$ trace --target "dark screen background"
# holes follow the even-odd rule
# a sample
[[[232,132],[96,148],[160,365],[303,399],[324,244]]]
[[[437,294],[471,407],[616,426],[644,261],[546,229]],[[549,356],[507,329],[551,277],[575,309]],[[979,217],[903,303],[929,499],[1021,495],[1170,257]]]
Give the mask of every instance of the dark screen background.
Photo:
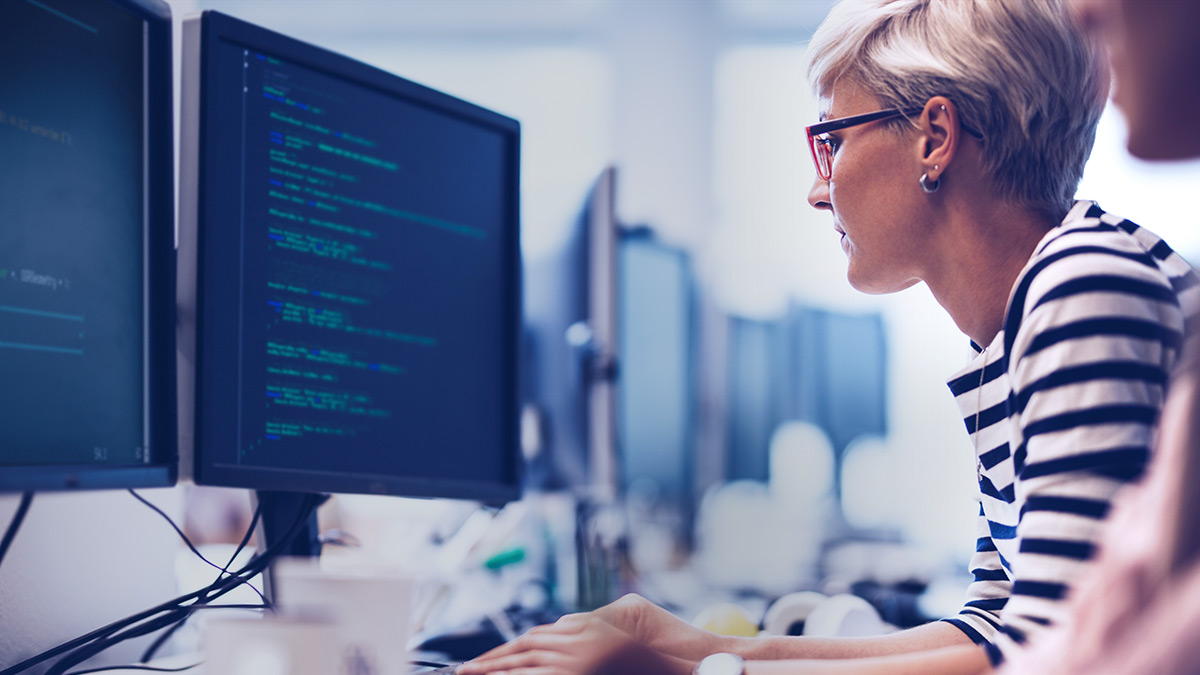
[[[128,464],[144,462],[143,451],[143,21],[106,2],[71,0],[6,0],[0,3],[0,464]]]
[[[509,431],[512,427],[511,274],[506,256],[517,234],[510,216],[515,185],[512,136],[421,102],[335,76],[255,48],[222,40],[208,45],[203,149],[206,181],[201,225],[203,286],[201,423],[203,463],[283,471],[306,478],[292,489],[318,490],[328,474],[494,483],[515,481]]]

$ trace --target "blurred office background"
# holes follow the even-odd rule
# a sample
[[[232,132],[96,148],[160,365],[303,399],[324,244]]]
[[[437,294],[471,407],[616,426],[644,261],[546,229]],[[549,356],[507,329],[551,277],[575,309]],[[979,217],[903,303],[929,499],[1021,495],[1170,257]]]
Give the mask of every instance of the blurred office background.
[[[347,55],[516,118],[522,123],[522,248],[527,264],[559,256],[574,234],[589,190],[605,166],[616,166],[616,217],[624,227],[616,265],[622,361],[618,366],[617,452],[628,520],[628,549],[649,594],[675,602],[702,587],[772,595],[802,587],[834,591],[858,582],[943,581],[961,594],[976,514],[972,449],[943,380],[968,358],[967,341],[922,285],[890,297],[856,293],[845,281],[844,257],[827,214],[810,209],[805,199],[814,177],[803,130],[818,117],[802,68],[805,43],[832,3],[825,0],[168,0],[177,19],[211,8]],[[1200,231],[1183,205],[1187,186],[1200,183],[1200,165],[1168,169],[1131,160],[1124,151],[1122,120],[1109,111],[1079,193],[1162,234],[1190,260],[1200,260]],[[343,518],[373,524],[355,532],[380,559],[407,555],[398,540],[424,522],[447,520],[459,531],[466,517],[446,517],[443,504],[386,499],[341,499]],[[586,459],[554,451],[562,430],[542,445],[540,493],[570,492],[587,479]],[[160,491],[157,499],[180,517],[188,500],[183,487]],[[932,610],[954,611],[955,592]],[[39,529],[32,514],[26,536]]]
[[[853,503],[846,506],[862,524],[890,530],[938,555],[965,558],[963,542],[972,539],[972,453],[943,380],[967,357],[966,340],[922,286],[893,296],[871,297],[852,290],[844,279],[844,259],[828,216],[805,203],[814,176],[802,129],[818,115],[802,69],[805,43],[832,3],[828,0],[439,0],[170,0],[176,17],[212,8],[348,55],[512,116],[523,126],[523,252],[528,261],[552,254],[567,238],[591,183],[606,164],[617,166],[616,209],[621,224],[649,228],[656,241],[687,256],[688,334],[672,338],[695,349],[692,359],[649,380],[649,387],[690,388],[692,409],[653,412],[668,423],[686,423],[686,431],[663,436],[664,446],[624,447],[651,479],[678,471],[697,495],[714,482],[736,479],[767,481],[769,444],[776,427],[795,418],[815,422],[827,432],[839,460],[830,489]],[[1110,111],[1103,121],[1080,195],[1156,230],[1190,259],[1200,259],[1200,232],[1179,204],[1197,175],[1131,160],[1124,151],[1122,120]],[[878,461],[839,463],[856,429],[881,434],[883,443],[865,446]],[[626,326],[630,339],[660,337],[683,319],[640,313],[651,324]],[[638,406],[678,405],[680,393],[639,400]],[[651,276],[635,280],[651,293],[666,282]]]

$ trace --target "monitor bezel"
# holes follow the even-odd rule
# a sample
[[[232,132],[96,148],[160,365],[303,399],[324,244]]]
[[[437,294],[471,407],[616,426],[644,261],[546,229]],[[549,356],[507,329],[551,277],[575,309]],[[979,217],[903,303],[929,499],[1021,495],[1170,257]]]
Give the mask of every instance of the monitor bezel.
[[[516,120],[336,53],[209,9],[188,22],[198,22],[199,31],[185,29],[185,58],[199,58],[199,65],[185,63],[184,71],[194,73],[198,81],[196,89],[197,125],[196,267],[195,318],[196,324],[193,474],[196,484],[275,491],[348,493],[419,497],[457,498],[499,505],[520,497],[521,479],[518,420],[518,361],[521,318],[520,295],[519,208],[520,126]],[[213,51],[222,42],[236,43],[377,91],[451,114],[494,129],[505,136],[508,149],[507,180],[510,203],[506,205],[506,220],[513,229],[504,239],[503,259],[506,270],[503,292],[505,305],[503,333],[505,360],[503,368],[508,394],[501,404],[506,411],[504,437],[497,441],[498,451],[504,453],[506,475],[501,480],[485,482],[398,475],[339,473],[229,466],[215,461],[205,444],[207,427],[215,423],[201,405],[212,378],[205,368],[209,326],[205,318],[212,300],[208,294],[206,261],[222,254],[207,249],[212,245],[206,234],[206,213],[213,198],[207,186],[215,181],[217,168],[209,165],[203,148],[210,133],[208,127],[219,106],[212,92],[215,74],[209,69]],[[198,45],[188,46],[187,39],[197,40]]]
[[[141,19],[145,26],[145,127],[146,150],[143,243],[144,274],[143,353],[144,370],[143,421],[149,443],[149,460],[142,464],[108,465],[45,464],[4,466],[0,474],[0,492],[110,489],[144,487],[167,487],[175,484],[178,470],[176,411],[174,180],[173,57],[171,8],[162,0],[105,0],[112,5]]]

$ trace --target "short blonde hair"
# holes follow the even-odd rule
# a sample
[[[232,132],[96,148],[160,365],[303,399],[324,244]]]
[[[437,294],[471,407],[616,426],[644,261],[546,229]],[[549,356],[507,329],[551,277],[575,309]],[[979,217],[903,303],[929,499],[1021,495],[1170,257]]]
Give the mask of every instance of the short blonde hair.
[[[963,123],[984,133],[984,162],[999,193],[1046,214],[1062,217],[1070,208],[1095,136],[1095,130],[1107,96],[1108,81],[1097,47],[1072,24],[1061,0],[841,0],[830,12],[809,43],[807,76],[818,96],[829,96],[836,81],[848,77],[866,88],[887,107],[921,109],[932,96],[944,95],[957,105]]]

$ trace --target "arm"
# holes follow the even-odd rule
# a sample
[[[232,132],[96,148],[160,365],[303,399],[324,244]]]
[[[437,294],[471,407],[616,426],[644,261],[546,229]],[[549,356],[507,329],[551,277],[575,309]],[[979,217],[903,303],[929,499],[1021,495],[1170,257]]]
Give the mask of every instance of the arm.
[[[697,629],[637,596],[627,596],[613,604],[587,614],[568,615],[555,624],[539,627],[461,667],[460,675],[479,675],[496,672],[519,674],[528,669],[549,668],[538,672],[571,674],[600,673],[686,675],[703,656],[722,651],[738,653],[749,661],[780,661],[781,672],[900,674],[911,672],[969,675],[986,670],[987,661],[981,650],[972,645],[962,632],[945,623],[933,623],[890,635],[868,638],[737,638],[718,635]]]
[[[1170,284],[1152,262],[1112,247],[1091,246],[1093,235],[1067,233],[1047,247],[1046,256],[1054,261],[1019,282],[1005,327],[1011,391],[1010,413],[1018,422],[1012,445],[1012,494],[1022,511],[1012,532],[1020,551],[1011,563],[1012,595],[1001,613],[1003,628],[995,643],[1005,653],[1060,621],[1065,613],[1064,597],[1088,568],[1110,504],[1117,492],[1140,475],[1148,458],[1154,422],[1163,399],[1164,382],[1177,353],[1183,318]]]
[[[459,675],[483,675],[489,673],[515,675],[690,675],[697,660],[673,657],[651,649],[592,614],[571,616],[553,625],[540,627],[521,637],[460,667]],[[779,657],[777,651],[762,648],[769,640],[745,642],[753,654],[750,659],[776,658],[747,662],[747,675],[980,675],[991,672],[988,662],[981,649],[970,644],[866,658],[854,658],[871,640],[821,640],[820,655],[801,660]],[[958,632],[950,626],[931,624],[928,639],[941,641],[933,635],[944,630]],[[906,650],[917,648],[917,643],[897,639],[890,648]],[[777,640],[779,644],[798,644],[802,638]]]
[[[961,631],[948,624],[937,622],[886,635],[863,638],[763,637],[744,638],[719,635],[695,627],[638,595],[630,594],[587,615],[601,620],[617,628],[638,642],[658,652],[693,661],[716,652],[734,652],[749,660],[800,659],[846,659],[899,654],[972,644],[971,640]]]
[[[862,659],[827,661],[775,661],[751,662],[747,664],[746,675],[983,675],[993,672],[982,650],[974,646],[948,647],[930,651]]]
[[[941,622],[935,622],[887,635],[859,638],[774,637],[758,638],[723,638],[722,648],[710,650],[701,656],[718,651],[727,651],[736,653],[751,661],[760,660],[807,659],[836,660],[878,658],[926,652],[952,647],[965,648],[983,655],[959,629]]]

